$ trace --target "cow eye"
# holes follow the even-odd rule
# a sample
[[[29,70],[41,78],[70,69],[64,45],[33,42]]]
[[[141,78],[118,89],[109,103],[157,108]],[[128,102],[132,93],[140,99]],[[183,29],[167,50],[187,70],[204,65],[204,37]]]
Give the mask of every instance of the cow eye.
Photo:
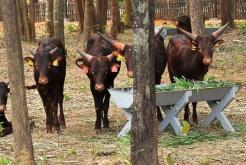
[[[107,72],[104,73],[105,75],[109,73]]]
[[[95,72],[91,72],[93,76],[95,73]]]

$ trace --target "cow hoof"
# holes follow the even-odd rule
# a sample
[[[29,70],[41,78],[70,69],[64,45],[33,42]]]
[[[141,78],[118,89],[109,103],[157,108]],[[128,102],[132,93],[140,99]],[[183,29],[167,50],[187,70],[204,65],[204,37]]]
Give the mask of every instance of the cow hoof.
[[[52,126],[48,125],[46,125],[47,134],[48,133],[52,133]]]
[[[106,131],[104,132],[109,132],[111,130],[109,129],[111,128],[107,127],[103,129]]]
[[[99,134],[103,131],[101,129],[96,129],[96,134]]]
[[[66,124],[61,124],[61,128],[64,129],[66,128]]]

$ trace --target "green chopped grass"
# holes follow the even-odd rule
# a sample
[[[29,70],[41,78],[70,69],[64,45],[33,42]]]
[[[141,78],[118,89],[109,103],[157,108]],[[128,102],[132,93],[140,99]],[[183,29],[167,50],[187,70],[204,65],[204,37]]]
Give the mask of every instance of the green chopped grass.
[[[180,78],[174,77],[175,83],[172,83],[165,86],[160,86],[156,87],[156,91],[159,92],[172,91],[183,90],[190,89],[195,90],[207,88],[225,87],[239,85],[238,83],[235,83],[223,80],[216,80],[213,78],[209,78],[203,81],[192,81],[188,80],[185,78],[184,77]]]

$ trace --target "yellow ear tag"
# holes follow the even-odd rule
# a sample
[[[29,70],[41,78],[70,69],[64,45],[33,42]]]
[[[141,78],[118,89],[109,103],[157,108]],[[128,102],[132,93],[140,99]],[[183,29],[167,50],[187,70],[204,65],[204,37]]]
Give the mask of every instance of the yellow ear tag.
[[[197,49],[197,47],[196,46],[192,44],[191,50],[192,49],[194,51],[198,50]]]
[[[29,60],[28,63],[29,66],[33,66],[33,64],[32,60]]]
[[[121,61],[121,62],[125,61],[125,57],[121,55],[118,55],[117,57],[117,61]]]
[[[57,60],[53,61],[52,65],[55,66],[59,66],[58,60],[56,59]]]

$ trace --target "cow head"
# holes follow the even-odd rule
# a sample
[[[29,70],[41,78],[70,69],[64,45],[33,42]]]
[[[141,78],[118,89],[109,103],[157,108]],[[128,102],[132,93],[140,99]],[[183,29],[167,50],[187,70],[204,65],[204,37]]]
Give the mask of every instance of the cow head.
[[[112,61],[115,55],[113,54],[112,54],[105,56],[93,56],[88,54],[84,52],[79,52],[81,51],[75,50],[83,57],[76,60],[76,65],[80,68],[82,69],[83,73],[87,74],[90,78],[92,78],[95,83],[95,90],[99,92],[102,92],[105,88],[105,83],[109,73],[111,72],[116,73],[119,71],[120,65],[117,63],[112,63]]]
[[[193,33],[188,32],[180,28],[179,29],[181,33],[182,33],[192,40],[192,50],[197,52],[196,54],[200,55],[205,66],[206,65],[210,65],[212,62],[213,52],[213,48],[223,43],[224,41],[218,38],[225,30],[228,25],[228,22],[227,24],[223,26],[219,29],[211,34],[204,37]]]
[[[10,90],[8,87],[8,83],[2,82],[0,82],[0,112],[4,112],[6,108],[8,94]]]
[[[181,28],[184,30],[185,30],[189,32],[192,32],[191,25],[191,20],[189,16],[183,15],[185,16],[182,16],[178,18],[178,22],[176,26],[177,26],[177,32],[178,34],[183,33],[178,29]]]
[[[55,47],[55,48],[49,51],[39,51],[35,53],[31,52],[30,53],[34,56],[32,57],[25,57],[24,59],[29,65],[34,66],[34,71],[38,73],[39,73],[38,82],[39,84],[43,84],[44,85],[49,83],[48,75],[52,67],[57,67],[59,66],[59,62],[62,60],[62,57],[58,57],[52,58],[52,57],[54,54],[58,49],[58,47]]]
[[[120,54],[125,57],[125,61],[127,69],[127,73],[128,77],[133,77],[133,61],[132,50],[133,46],[131,45],[125,44],[114,40],[106,36],[99,32],[97,32],[98,35],[102,37],[105,41],[112,45],[117,51],[118,49],[119,54]]]

